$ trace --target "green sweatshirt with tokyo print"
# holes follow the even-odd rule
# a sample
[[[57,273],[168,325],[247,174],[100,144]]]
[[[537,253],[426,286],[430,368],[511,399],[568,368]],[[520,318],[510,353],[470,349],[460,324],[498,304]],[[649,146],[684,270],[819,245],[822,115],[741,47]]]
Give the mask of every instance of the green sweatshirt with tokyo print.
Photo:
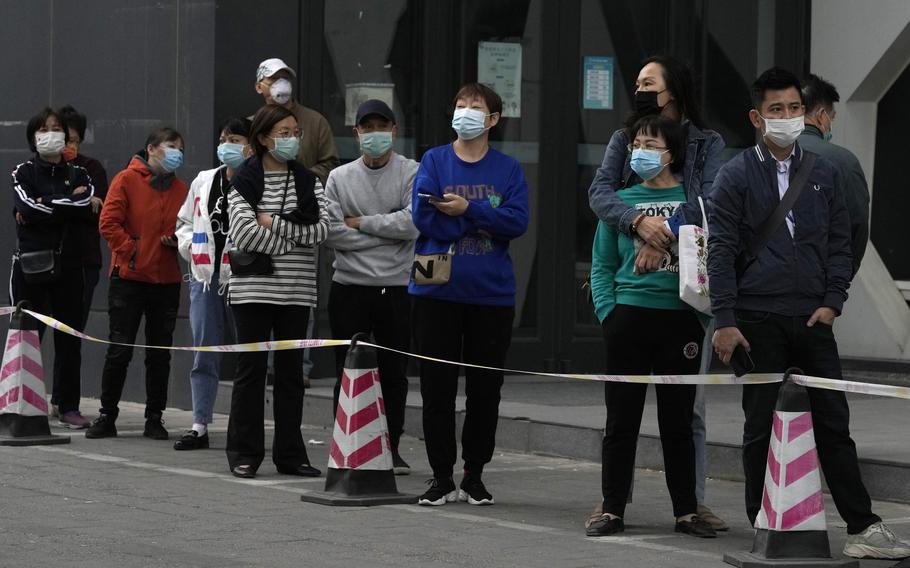
[[[602,323],[617,304],[668,310],[690,310],[690,306],[679,298],[679,268],[677,243],[674,241],[657,271],[639,275],[635,271],[635,259],[644,242],[637,236],[630,237],[606,225],[603,221],[599,221],[594,239],[592,254],[591,287],[595,313]],[[630,205],[646,215],[670,218],[681,204],[686,203],[686,195],[682,185],[671,188],[652,189],[639,184],[620,191],[619,196]]]

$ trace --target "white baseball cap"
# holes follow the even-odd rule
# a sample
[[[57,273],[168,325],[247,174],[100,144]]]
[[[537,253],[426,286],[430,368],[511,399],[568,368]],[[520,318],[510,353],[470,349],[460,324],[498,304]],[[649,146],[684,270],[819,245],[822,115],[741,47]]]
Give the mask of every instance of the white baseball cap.
[[[279,71],[286,69],[296,78],[296,72],[291,68],[280,58],[271,58],[263,61],[258,66],[256,74],[257,82],[270,77]]]

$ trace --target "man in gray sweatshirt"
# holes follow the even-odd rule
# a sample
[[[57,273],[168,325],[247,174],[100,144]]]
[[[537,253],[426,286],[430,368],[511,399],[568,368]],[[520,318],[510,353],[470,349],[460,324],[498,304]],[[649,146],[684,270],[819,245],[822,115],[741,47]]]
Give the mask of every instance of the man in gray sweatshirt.
[[[418,234],[411,217],[411,191],[418,164],[392,151],[392,143],[398,133],[393,111],[381,100],[367,100],[358,109],[353,133],[360,145],[362,157],[332,170],[326,184],[330,229],[325,244],[335,250],[334,272],[328,307],[333,338],[349,338],[359,332],[371,333],[378,344],[404,351],[410,348],[410,303],[407,287],[414,256],[414,241]],[[403,430],[408,384],[406,375],[407,357],[380,349],[378,356],[380,380],[389,430],[395,475],[409,474],[409,465],[399,456],[398,446]],[[336,377],[334,405],[337,409],[346,348],[336,347]]]

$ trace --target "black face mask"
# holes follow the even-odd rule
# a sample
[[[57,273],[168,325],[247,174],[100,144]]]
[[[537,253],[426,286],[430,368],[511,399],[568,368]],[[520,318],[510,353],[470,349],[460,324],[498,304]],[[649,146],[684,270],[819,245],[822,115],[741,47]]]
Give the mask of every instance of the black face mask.
[[[640,117],[658,114],[661,112],[663,107],[659,106],[657,100],[660,92],[652,91],[636,91],[634,98],[635,109],[636,115]]]

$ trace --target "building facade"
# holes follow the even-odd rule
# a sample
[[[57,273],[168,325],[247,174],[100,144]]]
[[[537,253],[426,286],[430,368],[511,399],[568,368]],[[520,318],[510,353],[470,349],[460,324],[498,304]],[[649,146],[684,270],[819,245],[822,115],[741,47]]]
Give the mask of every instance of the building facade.
[[[776,64],[802,74],[812,70],[834,83],[842,94],[833,139],[859,155],[872,187],[872,243],[879,252],[870,249],[838,330],[843,354],[853,357],[909,358],[910,312],[894,279],[910,281],[910,254],[899,231],[901,205],[910,198],[900,171],[903,132],[910,130],[904,102],[910,90],[910,5],[901,0],[885,0],[866,7],[847,0],[558,0],[271,0],[266,4],[236,0],[34,0],[25,5],[15,0],[0,0],[0,41],[7,56],[0,64],[4,77],[13,78],[0,102],[0,170],[7,171],[28,156],[24,132],[26,119],[44,105],[72,104],[90,117],[85,152],[102,160],[111,176],[123,167],[153,127],[166,122],[184,133],[187,150],[183,178],[214,165],[217,124],[229,115],[249,116],[262,103],[253,86],[257,64],[267,57],[280,57],[297,70],[296,96],[329,119],[343,162],[358,157],[352,130],[352,110],[366,97],[388,100],[399,118],[398,151],[417,160],[430,147],[451,141],[452,98],[460,83],[480,79],[494,84],[506,102],[504,117],[491,136],[494,146],[521,161],[531,190],[532,217],[529,232],[513,244],[518,290],[513,344],[508,363],[513,368],[553,371],[596,372],[603,364],[601,332],[580,286],[589,268],[595,219],[587,205],[587,190],[610,137],[631,111],[631,95],[641,59],[665,51],[689,62],[695,71],[708,125],[725,137],[728,157],[755,142],[748,118],[748,86],[761,70]],[[189,356],[177,354],[174,363],[172,401],[186,400]],[[106,337],[106,285],[99,285],[88,332]],[[100,374],[102,347],[87,346],[86,384]],[[330,353],[317,353],[317,375],[331,373]],[[13,227],[5,224],[0,239],[10,253],[15,245]],[[175,342],[190,343],[189,322],[180,321]],[[323,310],[318,336],[328,336],[328,324]]]

